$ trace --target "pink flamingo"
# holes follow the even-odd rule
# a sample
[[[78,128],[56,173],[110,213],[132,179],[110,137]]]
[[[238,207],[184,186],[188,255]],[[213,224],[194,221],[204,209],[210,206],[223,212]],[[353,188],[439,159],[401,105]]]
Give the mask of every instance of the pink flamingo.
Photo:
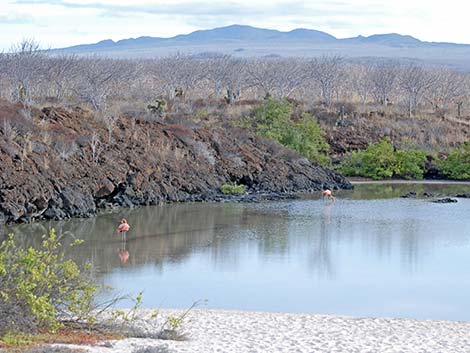
[[[120,225],[117,227],[116,231],[122,235],[122,240],[126,239],[127,232],[129,231],[130,227],[130,226],[125,218],[122,218],[121,221]]]
[[[331,190],[327,189],[322,191],[323,198],[325,201],[325,198],[329,200],[333,203],[335,202],[335,197],[333,195]]]

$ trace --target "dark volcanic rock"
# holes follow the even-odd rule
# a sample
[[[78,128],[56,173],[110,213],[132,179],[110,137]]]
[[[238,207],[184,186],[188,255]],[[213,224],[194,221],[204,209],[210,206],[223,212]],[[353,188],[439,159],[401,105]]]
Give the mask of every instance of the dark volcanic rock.
[[[335,189],[352,187],[348,181],[334,171],[320,167],[273,141],[252,135],[249,131],[238,128],[205,128],[189,127],[125,118],[120,118],[112,132],[111,142],[106,127],[86,111],[79,109],[69,111],[59,108],[44,108],[41,117],[35,117],[28,142],[20,134],[13,142],[0,135],[0,222],[31,221],[37,219],[62,219],[75,216],[91,216],[100,208],[113,208],[118,206],[153,205],[170,201],[241,201],[278,200],[294,196],[296,192],[320,190],[324,187]],[[235,197],[228,197],[220,193],[220,187],[225,184],[244,184],[248,194]],[[15,107],[0,100],[0,113],[8,112],[8,119],[13,122],[21,118]],[[94,154],[92,148],[93,132],[100,142]],[[34,147],[27,149],[29,142]]]
[[[413,191],[411,191],[399,197],[404,198],[415,198],[417,197],[417,193]]]
[[[437,203],[456,203],[459,201],[457,200],[452,198],[448,198],[449,197],[445,198],[437,199],[430,202]]]
[[[113,193],[116,188],[115,186],[109,179],[105,178],[106,179],[101,180],[98,186],[100,188],[95,192],[94,197],[99,199],[100,198],[108,197]]]
[[[59,208],[53,207],[49,207],[43,214],[46,219],[48,219],[61,220],[67,218],[67,214]]]
[[[429,198],[431,197],[435,197],[439,195],[437,194],[425,192],[423,193],[423,197]]]
[[[87,194],[82,192],[78,189],[73,189],[69,187],[65,187],[59,195],[62,201],[62,209],[67,215],[72,216],[88,216],[94,214],[96,210],[95,200],[93,198],[91,194]]]
[[[466,193],[462,194],[456,194],[455,197],[460,198],[470,198],[470,193]]]

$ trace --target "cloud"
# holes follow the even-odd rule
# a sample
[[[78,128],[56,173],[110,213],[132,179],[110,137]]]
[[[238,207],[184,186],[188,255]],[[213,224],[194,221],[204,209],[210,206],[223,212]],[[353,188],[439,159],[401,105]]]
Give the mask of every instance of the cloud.
[[[17,25],[26,24],[31,24],[33,21],[34,23],[34,19],[31,15],[27,14],[10,14],[4,15],[0,14],[0,23],[3,24]]]
[[[146,35],[162,37],[171,37],[178,34],[234,24],[239,24],[287,31],[296,28],[309,28],[325,31],[339,38],[382,33],[395,32],[412,35],[424,40],[468,42],[468,32],[462,31],[461,26],[465,21],[470,5],[462,5],[461,0],[447,0],[448,6],[443,7],[431,3],[427,0],[397,0],[393,1],[373,0],[196,0],[131,0],[0,0],[2,3],[0,11],[0,37],[8,41],[15,35],[35,36],[54,45],[69,45],[111,38],[115,40]],[[87,27],[88,34],[73,34],[66,31]],[[30,16],[16,16],[11,13],[26,13]]]
[[[80,2],[64,0],[17,0],[13,3],[24,5],[47,5],[60,6],[64,8],[75,9],[87,9],[96,10],[107,16],[119,16],[133,14],[162,15],[197,16],[223,18],[228,17],[239,20],[241,16],[253,18],[261,16],[265,17],[274,16],[296,16],[302,18],[314,15],[319,16],[325,16],[337,14],[339,12],[346,13],[351,16],[378,15],[384,14],[385,6],[379,8],[368,6],[362,6],[341,1],[332,1],[324,3],[310,3],[302,1],[254,2],[225,2],[219,3],[211,1],[197,1],[160,4],[156,3],[143,3],[130,5],[117,3],[93,2]]]

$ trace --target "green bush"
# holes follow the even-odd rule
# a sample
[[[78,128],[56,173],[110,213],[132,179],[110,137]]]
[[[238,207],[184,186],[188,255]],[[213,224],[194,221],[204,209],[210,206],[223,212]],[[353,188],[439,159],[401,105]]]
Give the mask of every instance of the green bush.
[[[303,113],[298,121],[293,121],[291,117],[293,109],[292,104],[285,100],[280,101],[269,98],[261,106],[254,109],[252,113],[252,119],[248,122],[254,126],[257,134],[266,138],[275,140],[287,147],[296,151],[309,159],[322,165],[327,165],[331,162],[328,156],[329,146],[324,137],[324,133],[314,117],[307,113]]]
[[[446,159],[438,161],[437,165],[439,170],[443,175],[452,179],[470,179],[470,142],[468,142],[453,150]]]
[[[221,188],[221,192],[226,195],[240,195],[245,193],[245,186],[243,185],[237,185],[224,184]]]
[[[98,289],[91,278],[89,265],[81,269],[74,261],[65,259],[61,250],[61,243],[52,229],[49,236],[45,236],[40,249],[29,248],[24,249],[17,246],[13,234],[0,244],[0,336],[13,332],[34,332],[40,330],[54,331],[61,327],[61,322],[70,318],[81,319],[89,319],[94,299],[98,293]]]
[[[396,164],[395,175],[407,179],[422,179],[424,175],[425,168],[426,162],[426,153],[422,151],[414,150],[398,150],[395,152],[396,160]]]
[[[267,98],[260,107],[255,108],[252,113],[256,131],[258,135],[281,142],[292,122],[290,118],[292,113],[293,107],[288,101],[278,101],[271,98]]]
[[[426,155],[424,152],[415,150],[395,150],[389,138],[385,138],[375,144],[371,144],[366,150],[349,153],[345,156],[338,169],[342,173],[347,176],[358,176],[369,177],[377,180],[394,177],[399,177],[409,179],[419,179],[423,178],[425,167]]]

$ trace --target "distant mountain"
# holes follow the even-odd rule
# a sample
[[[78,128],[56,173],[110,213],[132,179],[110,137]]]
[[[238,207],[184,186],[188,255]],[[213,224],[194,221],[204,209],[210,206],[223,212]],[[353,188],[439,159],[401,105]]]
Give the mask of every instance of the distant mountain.
[[[169,55],[179,52],[194,54],[221,53],[247,57],[255,56],[280,57],[309,57],[327,54],[338,54],[353,58],[358,57],[380,57],[423,61],[436,65],[444,65],[470,71],[470,45],[464,44],[425,42],[411,36],[394,33],[339,39],[327,33],[310,29],[297,29],[286,32],[276,30],[259,28],[243,25],[232,25],[224,27],[198,31],[169,38],[149,37],[143,37],[126,39],[115,42],[109,39],[97,43],[80,45],[53,50],[53,52],[75,53],[80,55],[93,54],[124,58],[148,58]]]
[[[326,42],[328,41],[333,42],[337,40],[335,37],[327,33],[315,30],[307,29],[295,29],[289,32],[283,33],[285,39],[296,40],[304,40],[318,42]]]
[[[199,30],[186,35],[180,35],[167,39],[170,41],[203,42],[214,41],[258,41],[273,40],[282,36],[283,32],[275,30],[257,28],[249,26],[237,25],[233,25],[225,27],[206,30]]]
[[[394,33],[390,34],[381,34],[373,35],[366,37],[360,36],[344,40],[352,43],[356,43],[371,44],[388,46],[393,47],[415,47],[427,44],[411,36],[407,35],[402,35]]]

